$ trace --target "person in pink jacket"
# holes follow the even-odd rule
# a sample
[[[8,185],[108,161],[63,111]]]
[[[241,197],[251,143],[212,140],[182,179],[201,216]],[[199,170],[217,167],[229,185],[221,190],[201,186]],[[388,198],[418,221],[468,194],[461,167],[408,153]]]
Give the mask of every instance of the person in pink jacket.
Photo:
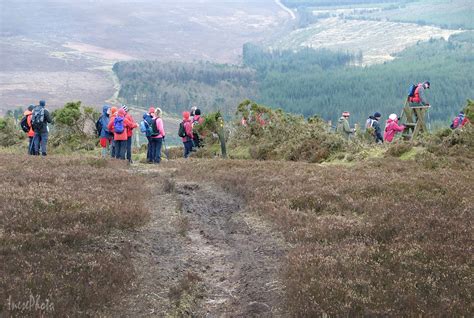
[[[161,160],[161,152],[162,144],[166,134],[164,128],[162,117],[162,110],[159,108],[155,108],[155,116],[152,123],[152,130],[157,130],[158,134],[154,136],[151,136],[152,158],[152,162],[159,164]]]
[[[395,114],[390,114],[388,121],[387,119],[384,135],[384,140],[387,142],[392,142],[394,137],[397,132],[401,132],[404,131],[405,127],[404,125],[398,125],[398,116]]]
[[[183,115],[183,119],[182,124],[184,128],[186,134],[183,138],[182,136],[182,140],[184,147],[184,158],[188,158],[193,148],[193,122],[190,117],[190,113],[186,111],[181,115]]]

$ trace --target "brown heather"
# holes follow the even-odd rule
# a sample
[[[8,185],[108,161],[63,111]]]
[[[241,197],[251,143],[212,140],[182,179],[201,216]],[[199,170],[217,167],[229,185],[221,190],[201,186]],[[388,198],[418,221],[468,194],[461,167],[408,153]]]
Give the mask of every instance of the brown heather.
[[[148,195],[140,176],[129,174],[124,163],[90,158],[69,157],[35,158],[17,155],[0,154],[0,210],[1,226],[0,235],[1,245],[0,254],[2,267],[0,299],[0,311],[8,312],[8,298],[15,302],[27,302],[30,295],[40,296],[42,301],[48,300],[54,304],[54,311],[43,315],[60,317],[89,315],[121,293],[134,276],[127,248],[114,245],[107,241],[109,234],[130,229],[146,222],[150,214],[143,202]],[[9,312],[16,316],[38,316],[41,312],[32,310],[21,312]]]
[[[458,158],[444,158],[452,163],[440,166],[422,163],[421,157],[414,161],[402,161],[396,158],[371,160],[347,166],[321,165],[287,162],[223,161],[192,161],[193,168],[185,171],[188,178],[210,180],[239,195],[247,201],[249,210],[260,214],[284,234],[293,247],[287,257],[284,278],[288,307],[293,316],[318,316],[324,314],[335,316],[373,315],[392,316],[469,316],[474,312],[472,294],[474,287],[473,248],[474,244],[472,227],[474,194],[473,189],[474,182],[473,161],[469,159],[459,162]]]

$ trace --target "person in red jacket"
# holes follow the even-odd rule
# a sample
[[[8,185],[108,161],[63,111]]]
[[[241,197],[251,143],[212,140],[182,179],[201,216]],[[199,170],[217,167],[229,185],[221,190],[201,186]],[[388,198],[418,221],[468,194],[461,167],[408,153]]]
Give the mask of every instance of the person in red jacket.
[[[34,133],[31,122],[32,118],[32,112],[34,108],[34,105],[30,105],[25,111],[23,115],[26,117],[26,121],[28,128],[29,126],[29,131],[26,133],[29,139],[28,154],[30,155],[34,155],[33,141],[34,137]]]
[[[415,106],[430,106],[428,101],[426,97],[425,91],[426,89],[430,89],[430,82],[428,81],[424,81],[426,82],[420,83],[418,84],[415,90],[413,97],[409,97],[410,106],[414,107]]]
[[[132,125],[129,127],[127,127],[127,139],[126,152],[126,156],[127,160],[131,163],[132,161],[131,157],[132,153],[132,147],[133,133],[133,129],[137,128],[138,124],[134,121],[133,117],[130,115],[128,107],[125,105],[123,105],[122,108],[126,113],[125,117]]]
[[[405,125],[398,125],[398,116],[395,114],[391,114],[388,119],[386,123],[385,133],[384,134],[384,140],[387,142],[392,142],[394,137],[397,132],[401,132],[405,129]]]
[[[126,117],[126,113],[124,109],[120,109],[117,114],[117,116],[110,120],[108,127],[109,131],[113,132],[114,136],[115,152],[115,158],[125,160],[125,153],[127,145],[127,140],[128,138],[127,133],[127,129],[133,127],[133,123],[129,121]]]
[[[464,127],[465,125],[470,123],[469,119],[466,117],[463,111],[461,111],[458,116],[454,118],[450,127],[451,129],[455,129]]]
[[[184,158],[188,158],[193,148],[193,137],[194,139],[193,130],[193,123],[191,119],[190,118],[190,113],[186,111],[181,115],[183,115],[183,119],[182,123],[186,134],[183,138],[182,136],[182,140],[184,147]]]

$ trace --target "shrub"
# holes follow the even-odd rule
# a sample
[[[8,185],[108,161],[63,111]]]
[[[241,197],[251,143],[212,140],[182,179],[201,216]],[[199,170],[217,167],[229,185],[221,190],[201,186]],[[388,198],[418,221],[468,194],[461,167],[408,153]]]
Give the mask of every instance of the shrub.
[[[64,157],[54,157],[42,158],[0,154],[1,165],[0,194],[0,239],[2,267],[0,298],[20,302],[28,301],[30,295],[39,296],[43,300],[49,299],[54,305],[54,312],[22,311],[9,312],[13,316],[54,316],[59,317],[74,316],[80,313],[87,316],[122,294],[134,275],[127,244],[114,243],[108,236],[113,231],[120,236],[120,231],[136,227],[147,221],[149,212],[144,202],[149,198],[149,190],[145,187],[143,177],[127,172],[125,163],[92,158]],[[8,310],[6,302],[1,302],[0,311]]]
[[[247,144],[250,149],[250,155],[253,159],[264,160],[282,160],[316,162],[321,162],[327,159],[333,154],[344,149],[345,143],[343,139],[338,135],[329,133],[327,124],[319,118],[315,117],[306,120],[301,116],[292,115],[279,110],[275,111],[247,100],[239,105],[237,114],[246,120],[246,126],[239,125],[232,137],[229,143],[231,147],[241,146],[243,144]]]
[[[398,157],[399,157],[411,150],[413,148],[413,144],[410,142],[396,142],[394,143],[389,145],[389,147],[386,153],[387,156]]]
[[[16,122],[13,117],[6,117],[4,118],[0,118],[0,146],[4,147],[8,147],[20,143],[23,138],[24,140],[25,134],[21,131],[20,131]]]
[[[292,316],[310,317],[327,315],[332,316],[468,316],[472,310],[472,293],[474,278],[470,265],[471,229],[472,210],[473,160],[465,161],[466,169],[460,170],[453,166],[453,157],[440,158],[429,152],[420,152],[426,156],[421,162],[380,159],[373,159],[363,163],[355,163],[349,167],[328,165],[322,166],[291,162],[205,161],[194,163],[192,171],[177,171],[187,178],[211,180],[245,199],[248,211],[255,211],[285,235],[292,247],[285,260],[283,279],[287,301],[284,305]],[[450,165],[440,165],[432,170],[431,164],[443,162],[439,159],[450,161]]]
[[[50,139],[50,144],[54,147],[67,151],[88,150],[92,150],[96,147],[97,139],[95,132],[95,123],[100,114],[91,107],[82,107],[80,101],[77,102],[69,102],[62,108],[55,110],[52,114],[54,125]]]

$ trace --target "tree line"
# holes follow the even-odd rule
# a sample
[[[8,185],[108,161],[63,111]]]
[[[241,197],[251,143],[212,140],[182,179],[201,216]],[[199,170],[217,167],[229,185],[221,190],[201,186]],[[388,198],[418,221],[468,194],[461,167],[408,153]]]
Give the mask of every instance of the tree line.
[[[148,61],[117,62],[113,68],[120,81],[121,85],[119,96],[124,102],[140,106],[146,108],[151,105],[159,106],[169,112],[179,113],[185,109],[189,109],[193,104],[199,107],[204,111],[209,111],[217,109],[228,110],[234,109],[236,105],[244,99],[256,95],[256,71],[250,68],[231,65],[208,63],[210,62],[191,63]]]
[[[168,111],[178,113],[194,104],[206,112],[220,110],[227,116],[233,114],[237,105],[246,98],[250,98],[261,104],[310,117],[316,115],[328,120],[336,121],[341,112],[346,110],[352,113],[351,121],[362,122],[377,110],[386,117],[391,113],[399,113],[406,98],[410,84],[428,80],[432,83],[427,96],[433,106],[429,113],[431,121],[447,121],[459,111],[467,99],[474,96],[472,77],[474,70],[474,58],[472,54],[473,36],[472,32],[454,35],[447,41],[442,39],[419,43],[398,54],[396,60],[377,65],[362,67],[353,66],[364,58],[361,53],[335,52],[324,49],[278,50],[264,49],[251,43],[243,46],[243,66],[196,63],[144,61],[120,62],[113,67],[121,83],[120,97],[127,103],[145,107],[158,104]]]

